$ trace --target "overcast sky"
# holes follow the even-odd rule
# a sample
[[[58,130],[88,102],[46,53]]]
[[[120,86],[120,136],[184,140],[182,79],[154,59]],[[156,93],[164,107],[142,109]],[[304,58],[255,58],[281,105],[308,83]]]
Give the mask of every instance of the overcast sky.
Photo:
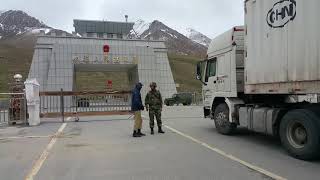
[[[236,25],[243,25],[243,0],[75,0],[15,0],[1,0],[0,6],[0,10],[7,10],[11,9],[18,10],[22,10],[35,17],[52,27],[69,31],[73,31],[73,19],[85,19],[100,20],[104,19],[114,21],[124,21],[124,15],[129,14],[129,21],[134,21],[142,19],[148,22],[155,20],[159,20],[170,27],[184,34],[187,28],[193,28],[212,38]]]

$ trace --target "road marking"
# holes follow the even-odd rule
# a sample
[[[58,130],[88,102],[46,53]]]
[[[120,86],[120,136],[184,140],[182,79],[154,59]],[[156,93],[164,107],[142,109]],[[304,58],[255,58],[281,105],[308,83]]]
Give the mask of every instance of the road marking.
[[[50,135],[47,135],[49,136],[20,136],[6,137],[0,138],[0,140],[16,139],[27,139],[32,138],[30,139],[35,138],[49,138],[54,136]]]
[[[206,143],[203,142],[192,137],[177,130],[167,125],[165,125],[165,127],[174,132],[186,138],[211,150],[225,157],[241,164],[251,169],[267,176],[273,179],[280,180],[287,180],[286,178],[282,177],[271,172],[256,166],[252,164],[242,160],[236,157],[221,150],[217,148],[211,146]]]
[[[46,146],[45,150],[44,150],[39,158],[34,164],[31,170],[26,177],[25,180],[33,180],[34,176],[36,176],[43,164],[47,158],[53,146],[56,142],[58,137],[61,135],[67,124],[68,123],[63,123],[55,134],[52,138],[48,145]]]

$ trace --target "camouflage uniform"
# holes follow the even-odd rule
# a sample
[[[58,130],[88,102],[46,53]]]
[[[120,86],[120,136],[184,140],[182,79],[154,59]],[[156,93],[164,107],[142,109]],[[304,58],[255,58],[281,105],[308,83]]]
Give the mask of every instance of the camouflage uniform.
[[[160,127],[161,129],[162,123],[161,118],[162,104],[163,106],[162,97],[160,91],[156,90],[152,91],[153,90],[149,91],[147,95],[146,94],[145,103],[146,107],[150,108],[149,109],[150,127],[152,130],[154,127],[154,117],[156,117],[158,127]]]

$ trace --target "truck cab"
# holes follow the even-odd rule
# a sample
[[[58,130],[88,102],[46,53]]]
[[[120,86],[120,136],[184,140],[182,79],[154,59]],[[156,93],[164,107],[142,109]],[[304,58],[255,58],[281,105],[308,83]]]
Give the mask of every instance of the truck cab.
[[[268,54],[260,51],[268,51],[270,43],[257,38],[250,38],[253,34],[246,34],[247,31],[252,32],[250,24],[246,24],[246,30],[243,25],[235,27],[212,40],[207,53],[207,58],[198,63],[196,69],[197,74],[196,78],[202,82],[203,109],[205,118],[210,118],[214,120],[215,128],[220,134],[227,135],[233,135],[237,127],[241,127],[259,133],[279,137],[283,146],[291,156],[304,160],[310,160],[320,158],[320,97],[320,90],[313,87],[319,87],[320,83],[320,77],[311,76],[316,80],[310,81],[307,75],[317,73],[314,71],[306,71],[300,78],[298,72],[303,72],[304,67],[314,66],[309,63],[310,59],[296,61],[288,56],[283,55],[282,51],[274,51],[271,57],[278,57],[277,62],[291,62],[288,66],[271,63],[276,60],[268,58]],[[312,51],[311,55],[306,58],[313,58],[315,68],[319,63],[319,56],[315,56],[320,51]],[[285,74],[292,79],[299,77],[299,80],[292,81],[288,79],[280,82],[278,76],[281,76]],[[273,38],[274,43],[282,42],[282,39]],[[264,37],[271,38],[273,34],[269,33]],[[261,44],[258,48],[251,44]],[[297,66],[303,62],[305,66]],[[256,53],[257,49],[261,53]],[[296,70],[292,71],[293,66]],[[276,30],[275,35],[276,33],[281,30]],[[258,49],[264,47],[267,49]],[[307,52],[301,52],[303,55]]]
[[[213,111],[212,106],[215,99],[217,102],[218,97],[223,97],[236,98],[240,94],[244,92],[244,26],[238,26],[233,28],[214,39],[212,41],[208,49],[207,58],[197,64],[197,79],[202,81],[203,85],[202,91],[204,103],[204,117],[210,117]],[[225,101],[224,99],[219,99]]]

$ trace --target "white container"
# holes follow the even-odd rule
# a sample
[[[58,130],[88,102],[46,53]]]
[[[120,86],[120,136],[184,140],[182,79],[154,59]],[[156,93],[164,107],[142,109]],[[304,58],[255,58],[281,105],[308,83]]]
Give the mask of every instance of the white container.
[[[245,24],[246,28],[245,47],[246,51],[245,64],[245,93],[250,94],[297,94],[320,93],[320,88],[320,19],[320,13],[319,9],[320,5],[320,0],[247,0],[245,3]]]

